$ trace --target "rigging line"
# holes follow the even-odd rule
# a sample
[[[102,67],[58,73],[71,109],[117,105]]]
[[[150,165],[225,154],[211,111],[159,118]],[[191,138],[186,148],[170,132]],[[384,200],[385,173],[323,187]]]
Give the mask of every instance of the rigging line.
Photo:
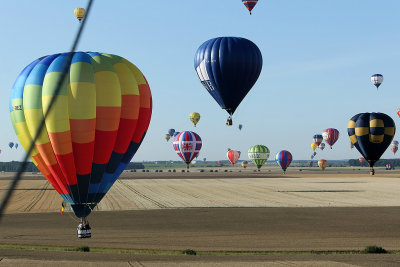
[[[18,184],[21,178],[22,173],[24,172],[27,166],[29,157],[31,154],[36,142],[38,139],[44,126],[45,126],[45,121],[49,114],[53,106],[56,101],[58,95],[61,90],[63,82],[67,76],[69,66],[72,60],[73,53],[76,49],[83,31],[85,25],[90,12],[91,7],[94,1],[95,0],[89,0],[86,9],[86,15],[77,32],[72,46],[69,53],[66,61],[63,67],[62,73],[60,79],[58,80],[55,92],[50,101],[48,108],[43,117],[41,121],[34,137],[24,158],[23,162],[14,178],[0,204],[0,223],[2,218],[4,211],[13,193],[14,189]]]

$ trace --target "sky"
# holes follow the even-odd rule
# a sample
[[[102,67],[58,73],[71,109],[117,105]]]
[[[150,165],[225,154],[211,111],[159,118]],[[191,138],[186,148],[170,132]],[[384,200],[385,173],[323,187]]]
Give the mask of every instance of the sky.
[[[96,51],[120,55],[139,67],[149,82],[153,97],[153,115],[147,135],[133,161],[154,160],[180,160],[173,149],[171,140],[166,142],[163,135],[172,127],[178,131],[191,130],[199,134],[204,142],[199,157],[209,160],[226,160],[226,148],[230,148],[246,152],[252,145],[263,144],[270,148],[272,160],[278,151],[285,149],[291,152],[295,160],[309,159],[312,152],[310,145],[313,141],[312,136],[328,128],[337,128],[340,132],[340,137],[332,150],[328,148],[317,154],[316,159],[345,159],[361,157],[356,149],[350,150],[347,132],[347,124],[350,118],[359,112],[384,112],[399,122],[396,112],[399,107],[400,89],[400,19],[398,15],[400,0],[338,0],[332,1],[310,0],[299,1],[287,0],[260,0],[250,16],[240,0],[212,0],[188,1],[168,0],[136,1],[128,0],[112,1],[96,0],[77,51]],[[0,123],[1,127],[0,142],[0,161],[22,160],[24,153],[22,148],[9,150],[8,141],[18,142],[9,117],[9,96],[14,81],[23,68],[37,58],[50,54],[69,51],[75,34],[80,26],[73,14],[75,7],[86,7],[86,1],[79,0],[57,1],[25,0],[21,1],[0,1],[0,9],[4,11],[0,17],[1,54],[0,75]],[[204,41],[221,36],[234,36],[247,38],[258,46],[263,56],[263,69],[257,82],[240,105],[233,118],[234,127],[224,125],[228,114],[222,110],[199,82],[193,64],[195,51]],[[378,91],[371,83],[370,76],[375,73],[383,73],[384,81]],[[189,121],[190,112],[199,112],[202,118],[196,128]],[[381,158],[395,158],[389,148]],[[247,160],[247,153],[242,153],[241,160]],[[244,124],[241,132],[237,127],[239,123]]]

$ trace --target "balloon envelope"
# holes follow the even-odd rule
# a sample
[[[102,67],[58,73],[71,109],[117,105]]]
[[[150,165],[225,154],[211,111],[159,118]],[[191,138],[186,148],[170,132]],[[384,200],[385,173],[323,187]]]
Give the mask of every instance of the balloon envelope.
[[[270,154],[270,150],[266,146],[262,145],[254,145],[256,146],[252,146],[248,151],[248,156],[257,167],[260,171],[260,169],[264,163],[268,160]]]
[[[175,129],[170,129],[169,128],[168,133],[170,136],[175,136],[174,132],[175,134]]]
[[[85,9],[83,8],[76,8],[74,11],[75,18],[76,17],[79,21],[80,22],[81,22],[85,15]]]
[[[335,144],[339,137],[339,131],[337,129],[331,128],[327,128],[322,134],[323,138],[326,143],[330,145],[330,146],[332,150],[332,146]]]
[[[348,134],[352,143],[353,143],[356,148],[367,161],[372,169],[375,163],[375,162],[379,160],[381,156],[386,150],[391,143],[395,134],[395,124],[391,117],[383,113],[359,113],[351,118],[348,124]]]
[[[244,38],[236,37],[218,37],[204,42],[198,49],[195,55],[194,62],[194,67],[202,84],[220,106],[224,109],[231,115],[233,114],[241,102],[256,82],[261,72],[262,66],[262,56],[258,47],[252,42]]]
[[[193,113],[190,113],[189,117],[191,121],[194,124],[195,128],[200,119],[200,114],[196,112],[191,112]]]
[[[248,164],[248,161],[243,161],[241,164],[241,165],[243,168],[247,168]]]
[[[327,166],[328,166],[328,162],[324,159],[322,159],[318,161],[318,165],[321,169],[322,170],[324,171]]]
[[[202,141],[199,135],[194,132],[188,131],[183,131],[185,132],[180,132],[175,138],[173,143],[173,147],[176,152],[178,155],[187,165],[189,167],[190,162],[198,155],[200,150],[202,146]]]
[[[321,143],[319,146],[320,149],[323,150],[324,150],[325,146],[325,143]]]
[[[283,150],[279,152],[278,152],[275,158],[275,159],[277,163],[282,169],[285,172],[287,168],[290,164],[292,161],[292,155],[289,151]]]
[[[381,85],[383,81],[383,75],[379,74],[375,74],[371,76],[371,82],[377,87],[375,88],[379,88],[380,84]]]
[[[227,153],[227,157],[228,159],[231,163],[233,165],[236,163],[240,156],[240,155],[239,151],[231,150],[230,149]]]
[[[152,102],[150,88],[145,78],[138,68],[122,57],[94,52],[77,52],[46,56],[32,62],[19,75],[12,89],[10,100],[11,120],[20,143],[27,151],[52,97],[57,94],[57,84],[71,55],[72,60],[67,67],[67,78],[61,87],[53,107],[45,121],[45,126],[41,132],[30,157],[33,162],[56,190],[71,206],[76,216],[80,218],[86,217],[107,192],[128,164],[138,149],[146,133],[151,118]]]
[[[313,137],[314,143],[318,146],[320,145],[323,140],[323,136],[320,134],[315,134]]]
[[[241,130],[243,126],[242,124],[239,124],[238,128],[240,129],[238,130]]]
[[[14,143],[13,142],[9,142],[9,144],[8,144],[10,148],[13,148],[14,147]]]
[[[169,134],[166,134],[165,137],[166,141],[168,142],[171,137]]]
[[[314,150],[319,146],[315,143],[312,143],[311,146],[312,150],[316,151]]]
[[[242,0],[242,2],[246,7],[250,13],[251,16],[252,13],[251,12],[255,6],[257,4],[258,0]]]

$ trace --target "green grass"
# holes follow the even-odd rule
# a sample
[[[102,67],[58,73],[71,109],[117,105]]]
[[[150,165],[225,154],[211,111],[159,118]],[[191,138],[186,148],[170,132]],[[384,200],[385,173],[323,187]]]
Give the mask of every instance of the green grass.
[[[75,247],[57,246],[22,245],[12,244],[0,244],[0,249],[34,250],[43,251],[55,251],[78,252],[95,252],[115,254],[157,255],[180,255],[184,254],[187,255],[210,256],[233,255],[309,255],[316,254],[321,255],[344,254],[354,254],[377,253],[383,253],[385,252],[376,252],[380,247],[372,246],[367,247],[365,250],[345,250],[309,251],[221,251],[196,251],[191,249],[181,250],[165,250],[143,249],[129,249],[107,248],[90,248],[86,246]],[[390,254],[400,254],[400,251],[385,251]],[[376,251],[374,252],[365,252],[370,247],[375,247],[371,251]]]

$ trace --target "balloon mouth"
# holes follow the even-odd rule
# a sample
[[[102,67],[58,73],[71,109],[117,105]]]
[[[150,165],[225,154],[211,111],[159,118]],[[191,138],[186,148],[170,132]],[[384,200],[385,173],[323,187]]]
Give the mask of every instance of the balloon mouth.
[[[77,217],[83,219],[87,217],[91,212],[96,205],[95,203],[86,203],[82,204],[70,204],[71,208],[76,216]]]

